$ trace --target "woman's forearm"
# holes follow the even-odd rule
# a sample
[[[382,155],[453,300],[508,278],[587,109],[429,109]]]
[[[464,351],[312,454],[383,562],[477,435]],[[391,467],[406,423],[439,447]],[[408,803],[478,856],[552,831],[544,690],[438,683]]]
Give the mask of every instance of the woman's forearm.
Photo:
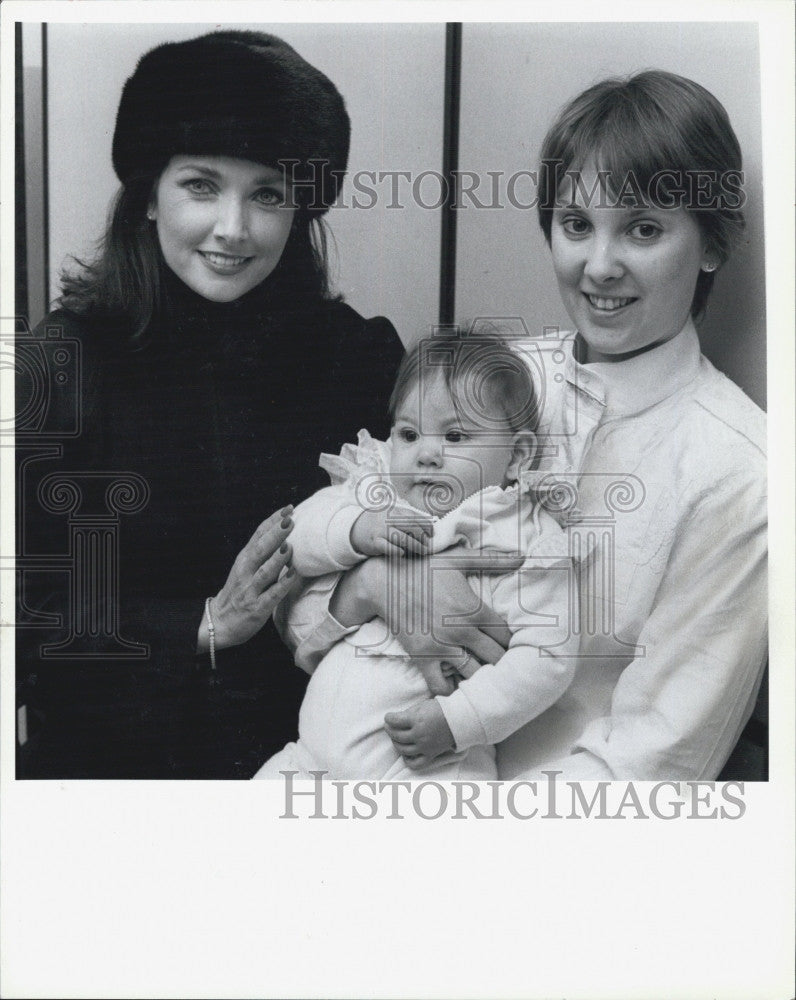
[[[465,648],[481,662],[494,662],[502,656],[511,634],[503,619],[487,607],[481,606],[463,573],[447,565],[444,556],[427,559],[406,559],[397,564],[392,557],[372,557],[346,573],[337,586],[329,605],[329,612],[342,628],[351,628],[362,624],[377,616],[383,618],[409,654],[415,656],[451,656]],[[477,612],[477,621],[452,623],[451,617],[467,618],[468,613]],[[432,591],[432,575],[437,584]]]
[[[371,558],[346,572],[335,589],[329,605],[329,612],[343,627],[349,628],[363,624],[381,612],[377,600],[382,591],[381,576],[382,558]]]

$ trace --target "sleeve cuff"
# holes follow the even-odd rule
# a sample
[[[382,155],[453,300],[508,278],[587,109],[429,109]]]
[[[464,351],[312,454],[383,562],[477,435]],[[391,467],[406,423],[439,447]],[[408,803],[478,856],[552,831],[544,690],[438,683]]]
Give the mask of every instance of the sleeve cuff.
[[[350,535],[353,525],[363,510],[358,505],[354,504],[342,508],[334,514],[329,524],[327,532],[327,540],[330,556],[341,569],[348,569],[366,558],[364,554],[358,552],[352,547]]]
[[[485,745],[489,742],[485,731],[478,717],[462,690],[458,690],[447,696],[437,696],[436,700],[441,708],[455,741],[455,750],[459,752],[464,751],[474,746]]]
[[[358,630],[358,625],[347,627],[340,624],[327,610],[323,618],[309,637],[299,645],[296,651],[295,658],[296,665],[306,672],[311,674],[328,650],[345,636]]]

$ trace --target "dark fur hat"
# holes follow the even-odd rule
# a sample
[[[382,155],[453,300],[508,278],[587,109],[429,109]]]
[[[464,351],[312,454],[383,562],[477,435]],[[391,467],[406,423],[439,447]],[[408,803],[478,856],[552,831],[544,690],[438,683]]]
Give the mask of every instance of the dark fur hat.
[[[172,156],[183,154],[235,156],[275,167],[282,161],[300,161],[286,170],[298,183],[295,202],[308,213],[321,215],[336,198],[347,163],[351,127],[343,99],[332,82],[278,37],[257,32],[219,31],[183,42],[161,44],[144,55],[125,84],[117,114],[112,153],[114,170],[122,183],[136,175],[163,170]]]

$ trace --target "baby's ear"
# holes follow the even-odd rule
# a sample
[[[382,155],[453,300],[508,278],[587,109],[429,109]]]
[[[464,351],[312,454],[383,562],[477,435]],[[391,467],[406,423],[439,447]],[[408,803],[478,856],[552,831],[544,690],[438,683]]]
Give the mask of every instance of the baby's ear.
[[[510,481],[515,482],[519,481],[521,474],[532,467],[537,451],[537,440],[535,434],[529,430],[525,430],[514,435],[512,445],[513,449],[511,459],[505,477]]]

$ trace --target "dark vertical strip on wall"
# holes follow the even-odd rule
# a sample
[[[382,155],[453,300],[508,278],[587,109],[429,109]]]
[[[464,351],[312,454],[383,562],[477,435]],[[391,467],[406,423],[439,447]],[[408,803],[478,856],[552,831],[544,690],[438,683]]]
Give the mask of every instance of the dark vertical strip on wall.
[[[439,312],[439,324],[444,325],[454,323],[455,314],[456,250],[456,201],[457,187],[455,173],[458,169],[461,69],[462,23],[448,23],[446,27],[443,144],[443,157],[442,172],[447,181],[445,202],[442,207]]]
[[[27,229],[25,184],[24,103],[23,92],[24,74],[22,52],[22,24],[18,22],[15,25],[15,301],[14,310],[16,316],[29,316],[27,260]]]
[[[45,314],[49,311],[50,295],[50,261],[49,232],[50,226],[49,203],[49,138],[48,115],[48,61],[47,38],[47,25],[43,22],[42,27],[42,141],[43,217],[44,298],[43,296]]]

